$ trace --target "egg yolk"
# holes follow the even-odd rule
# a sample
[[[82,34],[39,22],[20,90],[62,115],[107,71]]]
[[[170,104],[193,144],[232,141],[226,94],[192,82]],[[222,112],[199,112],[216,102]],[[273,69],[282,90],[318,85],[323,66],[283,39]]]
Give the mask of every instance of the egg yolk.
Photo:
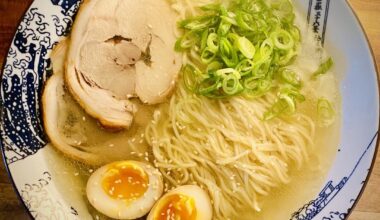
[[[103,179],[102,186],[104,191],[111,197],[115,199],[122,199],[131,201],[141,197],[148,189],[149,178],[145,171],[140,167],[133,164],[127,163],[119,163],[110,166],[105,175]]]
[[[197,211],[195,206],[195,202],[193,198],[183,195],[175,194],[167,196],[164,200],[163,203],[160,207],[159,211],[156,215],[155,220],[168,220],[166,219],[175,220],[195,220],[197,215]]]

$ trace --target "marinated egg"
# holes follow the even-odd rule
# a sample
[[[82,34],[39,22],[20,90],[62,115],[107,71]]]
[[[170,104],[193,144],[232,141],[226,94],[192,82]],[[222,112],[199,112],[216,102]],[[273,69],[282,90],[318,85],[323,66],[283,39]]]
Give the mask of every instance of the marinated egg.
[[[210,200],[208,194],[202,189],[198,186],[194,185],[185,185],[177,188],[169,192],[162,197],[154,206],[148,216],[147,220],[179,220],[212,220],[212,208]]]
[[[161,173],[149,164],[135,161],[119,161],[104,166],[95,171],[90,177],[88,181],[86,190],[88,199],[92,206],[105,215],[112,218],[119,219],[135,219],[143,216],[148,213],[154,204],[162,194],[163,190],[163,183]]]

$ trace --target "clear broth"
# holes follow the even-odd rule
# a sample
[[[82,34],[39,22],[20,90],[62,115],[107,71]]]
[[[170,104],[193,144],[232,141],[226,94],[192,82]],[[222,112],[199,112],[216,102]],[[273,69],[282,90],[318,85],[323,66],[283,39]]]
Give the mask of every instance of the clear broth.
[[[308,86],[312,86],[323,96],[335,101],[336,118],[333,124],[326,128],[316,127],[315,142],[309,158],[303,166],[299,169],[292,167],[290,175],[291,179],[290,183],[273,189],[269,195],[261,199],[262,212],[256,212],[252,209],[242,210],[238,219],[247,220],[254,220],[265,219],[278,220],[289,219],[293,213],[314,198],[319,192],[334,161],[339,143],[341,119],[340,109],[341,105],[338,90],[337,76],[333,76],[333,83],[328,77],[324,81],[329,83],[319,88],[312,81]],[[149,147],[144,140],[143,135],[145,126],[151,119],[152,113],[155,107],[144,107],[140,105],[140,113],[133,128],[129,131],[115,133],[106,131],[99,126],[96,121],[88,117],[69,97],[65,97],[68,103],[74,103],[61,111],[77,116],[73,119],[76,123],[84,118],[88,122],[82,127],[75,128],[71,134],[66,133],[71,138],[75,136],[80,141],[89,145],[103,145],[102,151],[108,152],[105,157],[105,161],[114,161],[120,159],[131,159],[143,161],[152,160]],[[58,188],[66,200],[68,204],[73,205],[81,216],[88,215],[95,219],[110,219],[97,211],[88,203],[85,190],[87,180],[95,168],[71,160],[64,157],[50,146],[47,155],[49,166],[56,173],[52,173]],[[300,110],[305,112],[313,118],[316,118],[315,108],[316,96],[311,93],[312,98],[301,105]],[[309,72],[318,67],[318,60],[311,62],[302,63],[301,68],[295,66],[296,71]],[[317,53],[302,54],[310,60],[321,58]],[[311,39],[306,39],[304,47],[315,48],[315,42]],[[127,144],[133,139],[137,144],[134,148]],[[307,31],[307,27],[301,30],[303,36]],[[298,19],[303,17],[297,15]],[[83,136],[88,138],[82,140]],[[299,24],[303,23],[298,20]],[[135,152],[132,156],[131,152]]]

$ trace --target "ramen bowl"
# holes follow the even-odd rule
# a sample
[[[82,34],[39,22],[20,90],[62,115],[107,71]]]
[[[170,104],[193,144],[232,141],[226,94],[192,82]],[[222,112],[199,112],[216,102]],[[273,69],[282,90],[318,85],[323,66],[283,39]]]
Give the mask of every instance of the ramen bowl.
[[[38,219],[85,219],[89,217],[89,211],[79,183],[78,174],[70,166],[66,166],[67,160],[63,158],[49,145],[42,126],[40,100],[44,84],[51,74],[51,66],[50,55],[53,48],[60,40],[68,34],[81,1],[73,0],[61,1],[53,0],[49,1],[35,0],[25,14],[14,36],[3,69],[1,89],[1,144],[4,161],[13,184],[19,197],[22,201],[31,217]],[[358,199],[367,181],[375,156],[378,141],[379,119],[379,89],[375,64],[365,34],[350,7],[345,1],[313,0],[296,0],[296,5],[306,19],[304,23],[309,23],[317,38],[335,60],[335,72],[339,73],[341,100],[342,104],[338,145],[334,154],[331,168],[313,197],[299,204],[294,204],[293,211],[280,219],[288,218],[296,220],[317,219],[345,219]],[[274,207],[274,212],[282,207]]]

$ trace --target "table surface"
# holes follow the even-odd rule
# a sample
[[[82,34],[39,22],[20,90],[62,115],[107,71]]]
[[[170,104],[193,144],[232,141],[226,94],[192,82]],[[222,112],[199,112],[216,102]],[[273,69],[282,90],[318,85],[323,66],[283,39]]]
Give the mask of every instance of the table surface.
[[[368,37],[374,53],[378,68],[380,70],[380,0],[348,0],[361,22]],[[363,194],[348,220],[380,220],[380,152],[379,150],[376,162],[369,181]],[[4,61],[4,57],[20,19],[22,15],[32,0],[0,0],[0,68]],[[0,219],[15,219],[28,219],[26,212],[20,202],[17,198],[2,162],[0,162]]]

